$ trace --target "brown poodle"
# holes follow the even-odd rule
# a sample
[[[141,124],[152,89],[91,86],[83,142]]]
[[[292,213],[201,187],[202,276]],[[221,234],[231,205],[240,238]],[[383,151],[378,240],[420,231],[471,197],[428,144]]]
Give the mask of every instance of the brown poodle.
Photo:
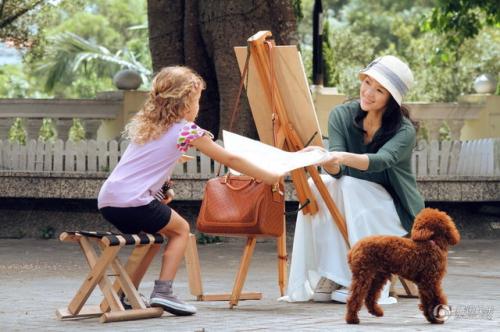
[[[348,255],[348,261],[352,274],[351,294],[347,302],[346,322],[350,324],[359,324],[358,313],[364,302],[369,312],[376,316],[383,316],[383,311],[377,302],[384,284],[391,278],[391,274],[396,274],[415,283],[418,287],[421,303],[419,307],[428,321],[432,323],[441,323],[445,321],[439,315],[438,305],[447,305],[447,299],[442,290],[441,284],[446,271],[448,246],[458,244],[460,236],[452,219],[445,213],[436,209],[425,208],[416,216],[411,233],[411,239],[394,236],[370,236],[359,241],[353,246]]]

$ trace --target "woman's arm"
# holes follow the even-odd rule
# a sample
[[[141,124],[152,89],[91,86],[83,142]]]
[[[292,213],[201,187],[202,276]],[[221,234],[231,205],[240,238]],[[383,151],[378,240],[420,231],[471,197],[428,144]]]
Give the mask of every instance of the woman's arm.
[[[359,154],[337,151],[330,151],[329,154],[329,158],[322,165],[328,173],[333,174],[337,174],[340,170],[340,165],[344,165],[346,166],[364,171],[368,169],[369,163],[369,159],[367,155],[363,154]]]
[[[412,150],[415,143],[415,133],[413,127],[408,127],[397,132],[395,136],[385,143],[376,153],[358,154],[339,151],[333,151],[329,152],[329,158],[323,164],[324,169],[333,175],[340,171],[340,164],[363,171],[374,172],[379,172],[392,167],[403,159],[411,157]]]
[[[191,144],[204,154],[217,161],[218,162],[244,174],[260,179],[266,183],[272,185],[278,183],[282,174],[267,171],[259,166],[229,152],[217,144],[208,136],[203,136],[192,141]]]

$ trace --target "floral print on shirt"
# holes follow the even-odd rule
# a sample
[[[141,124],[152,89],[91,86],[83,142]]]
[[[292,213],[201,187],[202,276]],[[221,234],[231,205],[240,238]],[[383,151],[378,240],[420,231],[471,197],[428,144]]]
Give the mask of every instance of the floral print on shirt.
[[[187,122],[180,131],[177,141],[177,149],[182,152],[186,152],[191,146],[192,141],[205,135],[209,135],[213,140],[213,135],[209,132],[201,128],[193,122]]]

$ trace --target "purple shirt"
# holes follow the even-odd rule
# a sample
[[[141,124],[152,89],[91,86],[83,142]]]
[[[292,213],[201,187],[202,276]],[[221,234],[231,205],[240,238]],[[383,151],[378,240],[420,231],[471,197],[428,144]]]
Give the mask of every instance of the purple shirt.
[[[208,133],[192,122],[183,120],[174,124],[159,138],[141,145],[131,142],[117,165],[102,186],[98,196],[98,208],[109,207],[135,207],[149,204],[165,182],[170,178],[177,161],[190,146],[191,141]]]

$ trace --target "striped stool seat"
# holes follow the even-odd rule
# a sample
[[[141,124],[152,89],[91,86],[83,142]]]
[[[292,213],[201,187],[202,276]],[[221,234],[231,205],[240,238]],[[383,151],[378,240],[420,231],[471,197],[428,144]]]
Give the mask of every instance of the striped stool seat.
[[[163,308],[147,308],[138,291],[139,285],[151,262],[165,240],[161,234],[124,234],[107,232],[85,231],[68,231],[60,234],[59,239],[63,242],[71,242],[79,244],[83,254],[90,268],[88,273],[79,289],[67,307],[56,310],[57,317],[62,320],[76,318],[99,317],[101,322],[108,322],[159,317],[163,314]],[[104,297],[99,305],[85,305],[96,286],[100,288]],[[126,245],[134,247],[125,265],[122,264],[118,256],[119,251]],[[132,308],[126,311],[120,299],[122,295],[126,296]]]
[[[76,236],[82,236],[89,237],[98,238],[105,241],[109,246],[126,245],[134,245],[157,244],[162,244],[166,239],[160,234],[149,234],[145,233],[135,234],[127,234],[117,233],[98,231],[69,231],[61,234],[60,238],[65,234]]]

